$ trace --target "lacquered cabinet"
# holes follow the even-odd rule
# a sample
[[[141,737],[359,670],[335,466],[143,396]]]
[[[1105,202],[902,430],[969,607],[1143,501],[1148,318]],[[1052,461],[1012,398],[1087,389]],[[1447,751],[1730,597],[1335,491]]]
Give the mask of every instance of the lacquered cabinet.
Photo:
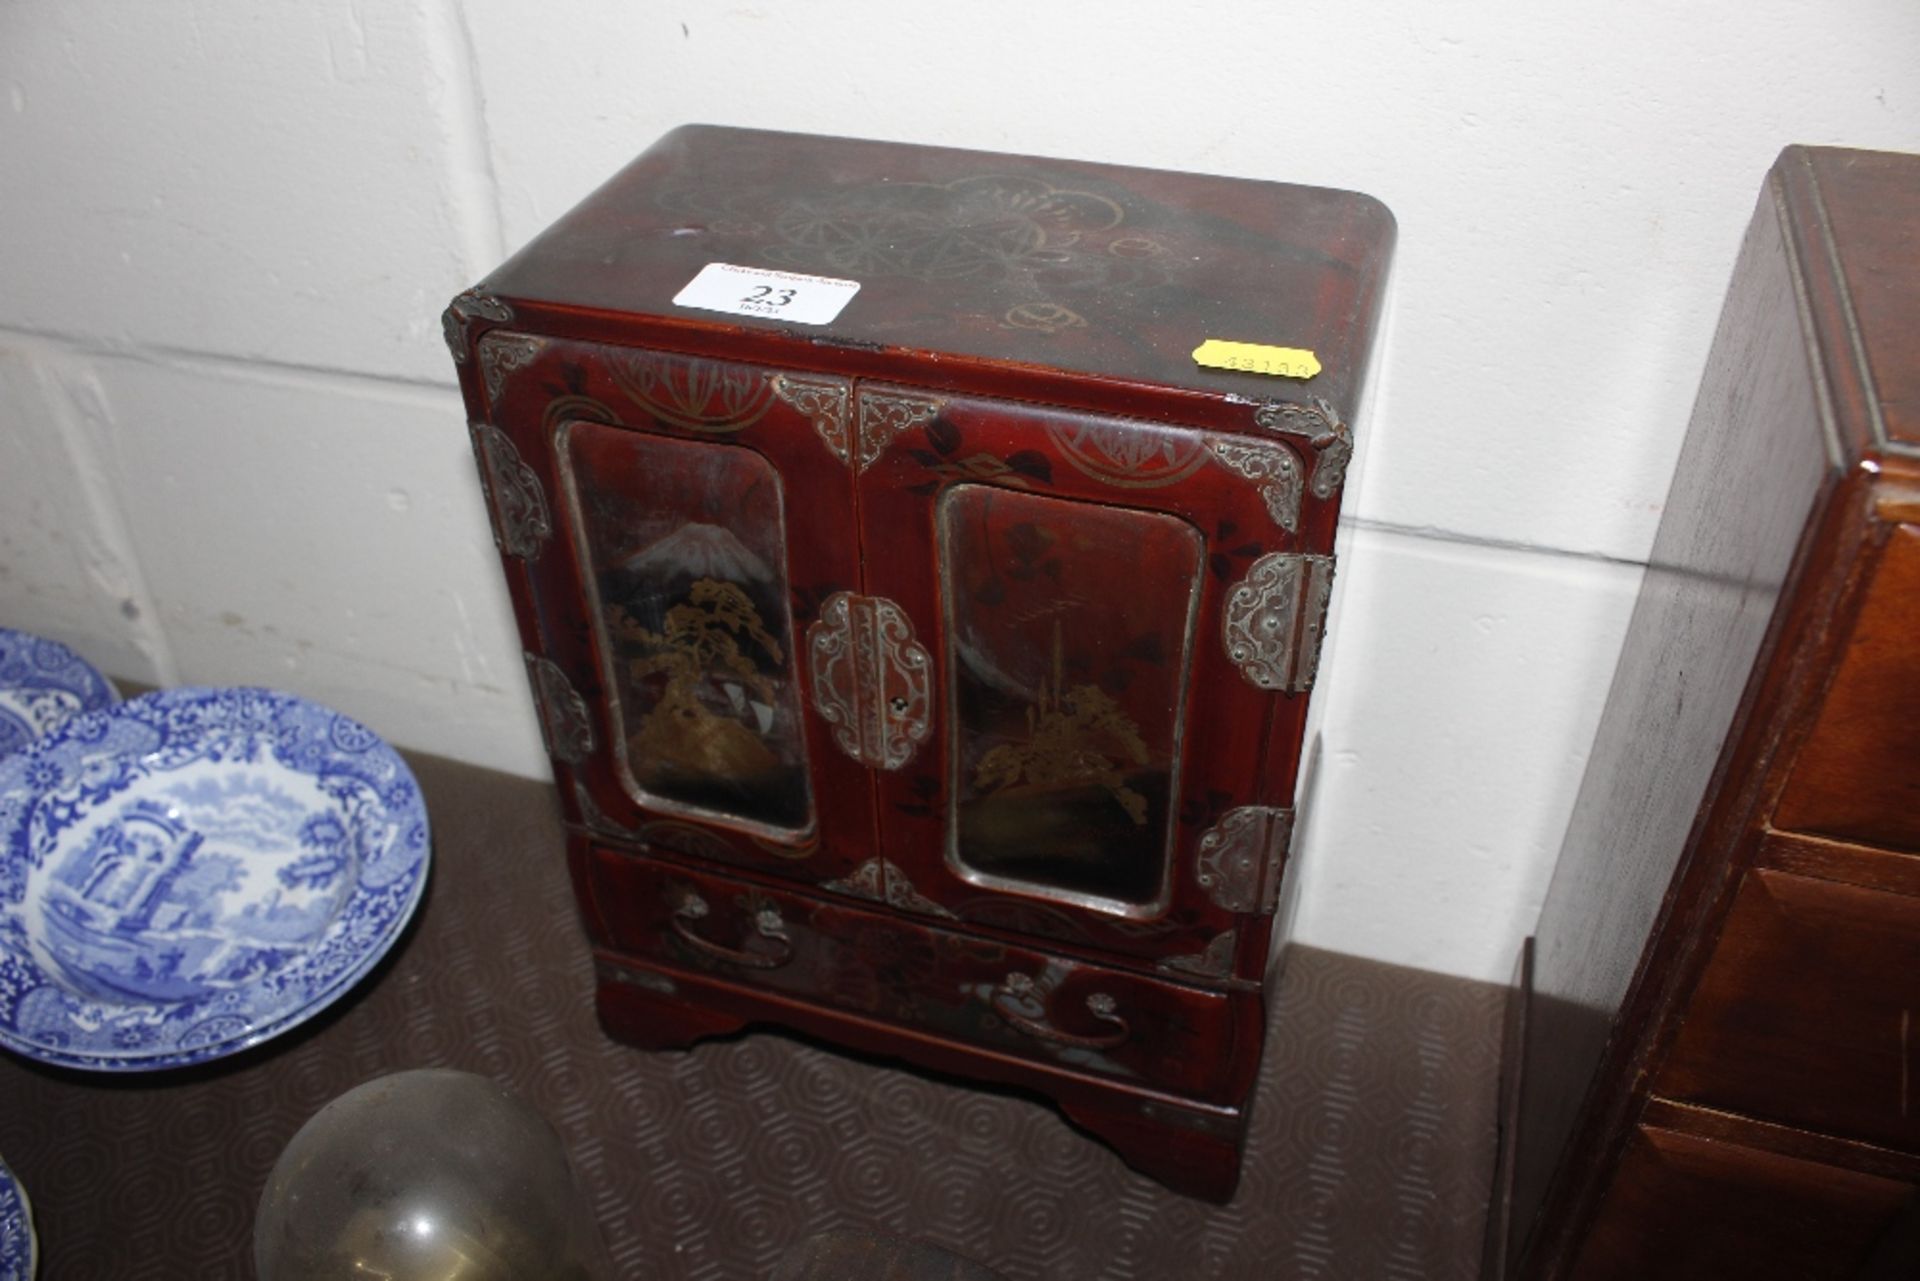
[[[616,1036],[660,1048],[761,1022],[1048,1094],[1149,1172],[1206,1196],[1230,1194],[1264,1027],[1263,1001],[1307,714],[1334,577],[1334,530],[1392,229],[1377,203],[1344,193],[786,135],[689,128],[671,136],[447,312],[481,472],[568,818],[575,883],[601,968],[600,1014]],[[858,290],[834,320],[803,325],[672,302],[715,261],[805,284],[816,270]],[[1320,362],[1310,381],[1195,364],[1201,341],[1280,339]]]

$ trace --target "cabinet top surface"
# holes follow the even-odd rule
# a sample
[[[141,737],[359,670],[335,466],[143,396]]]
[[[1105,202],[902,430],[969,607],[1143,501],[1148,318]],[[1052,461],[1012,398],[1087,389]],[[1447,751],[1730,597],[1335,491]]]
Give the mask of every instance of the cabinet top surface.
[[[1800,225],[1814,279],[1835,285],[1837,307],[1829,314],[1816,311],[1815,328],[1842,384],[1858,378],[1868,448],[1912,457],[1920,456],[1920,348],[1913,339],[1920,330],[1920,155],[1827,148],[1790,148],[1781,166],[1801,166],[1808,178],[1805,198],[1790,201],[1791,218]]]
[[[1348,410],[1364,375],[1395,227],[1385,206],[1365,195],[1290,185],[945,149],[690,125],[666,136],[490,276],[481,288],[502,298],[613,317],[642,317],[703,332],[770,331],[806,342],[1055,369],[1100,378],[1260,400],[1320,397]],[[833,320],[817,326],[675,306],[675,296],[712,262],[855,281],[860,289]],[[1198,367],[1192,352],[1208,338],[1312,350],[1322,370],[1309,380]]]

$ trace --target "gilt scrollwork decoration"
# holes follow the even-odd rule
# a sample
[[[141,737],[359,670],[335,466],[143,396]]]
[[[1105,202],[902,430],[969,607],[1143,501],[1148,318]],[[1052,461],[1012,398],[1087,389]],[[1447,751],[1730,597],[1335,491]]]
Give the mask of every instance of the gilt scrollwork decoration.
[[[632,400],[660,422],[701,434],[721,435],[739,432],[758,421],[774,401],[773,378],[764,370],[728,362],[642,350],[630,350],[608,355],[606,363],[609,376]]]

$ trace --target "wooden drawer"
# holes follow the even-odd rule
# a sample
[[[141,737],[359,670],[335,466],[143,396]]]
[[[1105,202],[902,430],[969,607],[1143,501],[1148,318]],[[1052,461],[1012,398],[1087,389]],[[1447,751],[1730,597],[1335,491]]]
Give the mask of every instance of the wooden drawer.
[[[1228,996],[1017,947],[951,930],[931,929],[842,903],[793,893],[596,846],[585,860],[594,902],[608,929],[610,947],[640,962],[711,975],[742,985],[901,1024],[959,1042],[1203,1101],[1223,1100],[1229,1093],[1236,1020]]]
[[[1913,1151],[1920,1151],[1920,1081],[1913,1072],[1920,1041],[1920,897],[1762,868],[1748,874],[1655,1087],[1657,1094]]]
[[[1849,1168],[1843,1162],[1734,1142],[1730,1137],[1641,1124],[1632,1137],[1601,1204],[1593,1228],[1570,1273],[1572,1281],[1862,1281],[1911,1277],[1913,1219],[1920,1192],[1912,1180],[1889,1171]],[[1719,1129],[1739,1132],[1739,1126],[1720,1122]],[[1751,1137],[1762,1138],[1762,1127],[1751,1127]]]
[[[1920,851],[1920,669],[1914,662],[1915,637],[1920,635],[1920,526],[1905,523],[1894,531],[1883,553],[1839,667],[1809,737],[1798,756],[1774,817],[1775,826],[1865,844]]]

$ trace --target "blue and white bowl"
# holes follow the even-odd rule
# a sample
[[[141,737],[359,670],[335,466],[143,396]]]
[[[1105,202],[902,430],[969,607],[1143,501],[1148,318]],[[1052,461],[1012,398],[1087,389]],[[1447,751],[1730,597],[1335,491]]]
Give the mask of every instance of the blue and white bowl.
[[[0,756],[7,755],[52,732],[78,714],[110,707],[119,701],[119,694],[108,679],[70,649],[56,641],[0,627]]]
[[[36,1265],[37,1243],[33,1229],[30,1206],[25,1192],[12,1172],[0,1161],[0,1281],[33,1281]]]
[[[429,824],[419,789],[403,759],[377,735],[344,715],[297,697],[268,690],[182,688],[150,694],[79,718],[0,763],[0,1045],[40,1062],[99,1071],[143,1071],[210,1061],[259,1043],[323,1010],[369,971],[398,937],[422,897],[429,863]]]

